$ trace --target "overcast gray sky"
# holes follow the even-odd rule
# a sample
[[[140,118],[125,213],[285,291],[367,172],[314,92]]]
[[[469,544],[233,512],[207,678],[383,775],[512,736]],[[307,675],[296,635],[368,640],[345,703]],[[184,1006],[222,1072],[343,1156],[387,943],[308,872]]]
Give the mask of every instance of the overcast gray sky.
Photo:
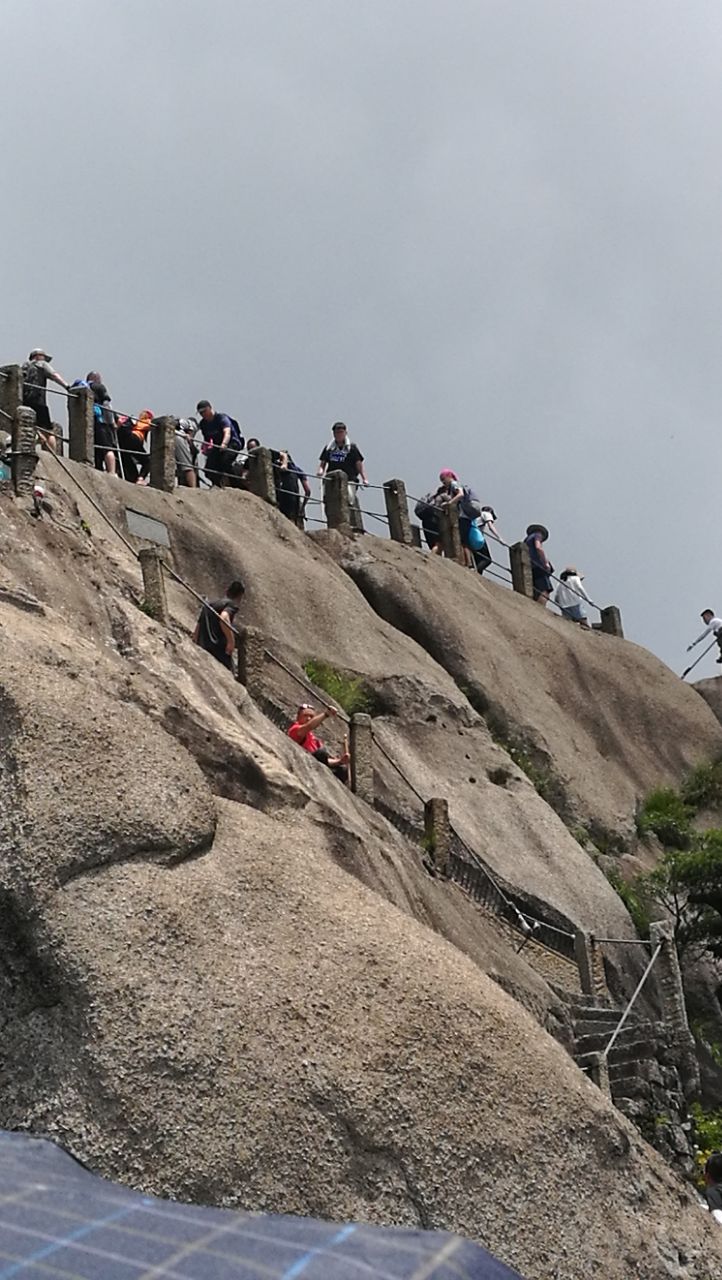
[[[23,358],[34,344],[47,344],[68,378],[99,367],[120,410],[189,413],[204,395],[266,442],[286,446],[311,469],[335,419],[343,418],[365,453],[372,483],[400,475],[414,494],[432,487],[440,466],[451,466],[498,510],[500,530],[513,541],[533,519],[548,524],[554,565],[577,562],[596,601],[621,605],[626,631],[681,672],[704,605],[722,610],[717,529],[722,461],[722,141],[722,5],[711,0],[253,0],[4,0],[0,102],[3,123],[1,363]],[[714,674],[714,652],[697,671]]]

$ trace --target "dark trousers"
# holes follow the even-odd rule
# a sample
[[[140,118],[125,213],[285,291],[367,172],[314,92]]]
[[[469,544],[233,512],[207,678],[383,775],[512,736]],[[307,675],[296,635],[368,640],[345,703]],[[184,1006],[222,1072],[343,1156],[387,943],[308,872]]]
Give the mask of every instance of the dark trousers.
[[[237,451],[233,449],[225,449],[214,444],[206,456],[205,472],[208,479],[216,486],[226,485],[233,477],[232,467]]]
[[[324,764],[328,766],[337,778],[345,784],[348,782],[348,767],[343,764],[330,765],[328,751],[325,747],[321,747],[312,753],[314,757]]]

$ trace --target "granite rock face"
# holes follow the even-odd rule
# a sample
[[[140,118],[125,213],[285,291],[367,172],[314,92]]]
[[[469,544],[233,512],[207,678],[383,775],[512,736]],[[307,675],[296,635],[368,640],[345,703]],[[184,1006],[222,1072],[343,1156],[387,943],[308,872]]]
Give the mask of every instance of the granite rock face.
[[[141,612],[138,565],[50,458],[42,460],[57,522],[31,522],[21,504],[2,497],[0,519],[6,553],[0,573],[0,787],[0,1124],[49,1133],[99,1171],[162,1194],[251,1208],[450,1228],[474,1236],[531,1279],[710,1279],[722,1267],[722,1241],[683,1185],[539,1024],[563,1017],[557,995],[453,884],[429,878],[416,851],[381,815],[349,793],[278,730],[241,686],[187,639],[197,607],[176,585],[168,588],[171,627],[164,629]],[[459,827],[514,881],[573,918],[631,928],[623,909],[591,860],[504,752],[443,665],[371,608],[353,580],[328,554],[248,494],[166,495],[137,492],[132,501],[168,524],[175,567],[200,590],[216,591],[239,572],[248,580],[247,615],[291,668],[310,655],[361,675],[385,700],[378,731],[422,787],[448,796]],[[122,525],[123,486],[71,467],[115,521]],[[268,693],[291,707],[294,696],[282,672],[273,672]],[[383,772],[377,783],[400,808],[412,800]],[[17,591],[38,601],[42,614],[11,599]],[[547,627],[531,614],[528,643]],[[478,786],[489,805],[465,799]]]

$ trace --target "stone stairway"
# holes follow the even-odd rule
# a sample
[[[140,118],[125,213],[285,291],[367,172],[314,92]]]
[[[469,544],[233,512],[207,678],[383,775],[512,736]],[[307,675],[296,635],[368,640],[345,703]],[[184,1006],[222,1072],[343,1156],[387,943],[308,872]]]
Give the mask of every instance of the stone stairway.
[[[688,1172],[691,1161],[686,1100],[663,1027],[638,1017],[632,1012],[616,1040],[608,1058],[609,1083],[614,1104],[669,1161]],[[622,1016],[622,1009],[613,1006],[600,1004],[597,998],[589,996],[566,997],[573,1024],[573,1058],[588,1075],[595,1055],[604,1051]]]

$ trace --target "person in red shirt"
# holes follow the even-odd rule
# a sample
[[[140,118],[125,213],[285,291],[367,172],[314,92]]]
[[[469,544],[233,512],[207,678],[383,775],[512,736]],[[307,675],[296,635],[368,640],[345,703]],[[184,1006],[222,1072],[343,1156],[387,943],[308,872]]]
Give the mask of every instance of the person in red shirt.
[[[322,741],[313,732],[326,719],[337,715],[336,709],[332,706],[318,713],[311,704],[301,704],[298,708],[295,721],[288,729],[288,736],[329,768],[344,785],[348,783],[350,755],[347,749],[338,757],[332,757]]]

